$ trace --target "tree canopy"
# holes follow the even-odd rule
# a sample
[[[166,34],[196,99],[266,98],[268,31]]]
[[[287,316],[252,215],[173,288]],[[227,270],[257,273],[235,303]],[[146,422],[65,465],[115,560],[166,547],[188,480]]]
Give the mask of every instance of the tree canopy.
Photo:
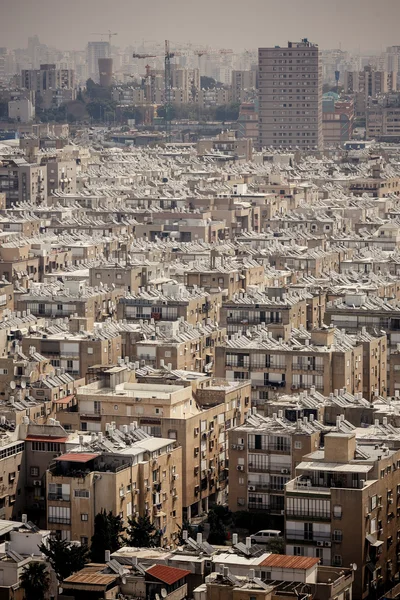
[[[126,531],[127,533],[127,545],[134,547],[153,547],[159,544],[159,536],[155,527],[148,516],[143,516],[145,517],[131,518],[128,519],[129,526]]]
[[[50,586],[50,576],[47,570],[47,566],[43,563],[32,561],[24,569],[20,580],[20,584],[24,591],[25,600],[44,600]]]
[[[89,557],[89,552],[87,546],[79,546],[71,543],[65,540],[60,540],[56,538],[50,538],[48,547],[43,544],[39,547],[40,551],[45,555],[53,568],[60,582],[83,568]]]
[[[103,510],[95,516],[94,527],[94,533],[91,539],[90,557],[93,562],[104,562],[105,552],[107,549],[112,553],[119,549],[122,545],[123,541],[123,534],[125,530],[123,526],[123,521],[121,517],[113,515],[111,511],[107,514],[106,510]]]

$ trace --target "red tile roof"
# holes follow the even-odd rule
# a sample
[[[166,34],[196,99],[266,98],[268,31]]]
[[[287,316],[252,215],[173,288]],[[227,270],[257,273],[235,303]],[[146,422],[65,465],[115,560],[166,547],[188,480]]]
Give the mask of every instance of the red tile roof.
[[[75,453],[67,453],[60,456],[55,459],[55,460],[60,461],[65,461],[83,463],[89,462],[91,460],[101,455],[97,453],[81,453],[77,452]]]
[[[172,585],[176,582],[185,577],[191,573],[190,571],[172,567],[160,565],[156,565],[150,568],[145,572],[165,583],[168,585]]]
[[[286,569],[308,569],[312,567],[317,564],[321,560],[318,558],[296,556],[272,554],[263,561],[260,566],[272,567]]]

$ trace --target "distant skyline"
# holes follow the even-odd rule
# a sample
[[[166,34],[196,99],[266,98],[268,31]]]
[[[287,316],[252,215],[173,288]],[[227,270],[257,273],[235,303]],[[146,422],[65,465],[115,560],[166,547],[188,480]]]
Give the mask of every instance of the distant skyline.
[[[189,41],[195,44],[231,48],[235,50],[265,46],[285,45],[288,40],[296,41],[306,36],[322,48],[339,48],[353,50],[360,48],[361,52],[385,50],[387,46],[400,44],[400,33],[398,26],[400,19],[400,0],[247,0],[243,2],[238,0],[174,0],[170,2],[159,0],[144,2],[136,0],[1,0],[0,45],[15,48],[26,47],[28,37],[37,34],[42,43],[65,50],[84,50],[88,41],[102,38],[90,34],[110,30],[119,34],[113,38],[113,44],[123,47],[146,40],[161,41],[165,39],[180,43]]]

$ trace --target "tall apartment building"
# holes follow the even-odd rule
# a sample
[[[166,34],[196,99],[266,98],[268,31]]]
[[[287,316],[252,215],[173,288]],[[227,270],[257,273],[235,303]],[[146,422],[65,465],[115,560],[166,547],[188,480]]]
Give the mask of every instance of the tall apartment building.
[[[154,439],[133,424],[119,431],[109,424],[105,437],[102,433],[81,436],[77,447],[55,459],[50,465],[46,475],[47,515],[47,528],[63,539],[74,540],[87,544],[94,532],[94,518],[102,510],[110,511],[126,520],[130,517],[148,516],[156,527],[160,546],[172,543],[178,533],[182,515],[182,450],[173,439]]]
[[[69,69],[58,69],[55,64],[41,64],[39,69],[24,69],[21,73],[21,84],[23,88],[37,92],[40,94],[48,90],[65,89],[73,89],[75,86],[75,75],[73,70]]]
[[[388,450],[387,446],[376,444],[357,446],[355,433],[333,432],[324,437],[325,450],[317,450],[305,456],[296,469],[296,477],[285,486],[285,529],[286,553],[299,556],[318,557],[323,564],[339,567],[356,564],[358,568],[354,574],[353,598],[381,597],[385,584],[391,585],[399,565],[398,548],[399,538],[396,506],[400,492],[400,450]]]
[[[184,485],[182,504],[185,516],[189,519],[208,510],[209,502],[224,502],[226,498],[227,465],[228,455],[227,441],[229,429],[243,422],[245,411],[250,409],[250,385],[248,381],[228,382],[222,379],[214,380],[205,376],[203,387],[192,390],[191,383],[195,384],[196,373],[191,373],[191,379],[183,382],[174,381],[172,385],[167,372],[164,378],[155,378],[156,383],[134,383],[135,374],[122,365],[105,371],[98,380],[78,389],[78,408],[57,413],[59,419],[66,429],[75,429],[97,432],[105,431],[107,423],[113,422],[119,427],[135,421],[148,434],[175,440],[182,448]]]
[[[293,423],[284,418],[281,410],[270,418],[255,413],[253,408],[253,413],[247,417],[245,422],[229,431],[229,508],[233,511],[241,510],[264,511],[279,515],[284,513],[284,493],[285,485],[294,475],[295,468],[304,455],[319,448],[322,434],[327,428],[318,421],[311,418],[309,422],[307,418]]]
[[[322,126],[322,70],[320,53],[317,45],[304,39],[300,42],[289,42],[287,48],[259,48],[259,147],[292,148],[322,148],[323,143]]]
[[[363,71],[346,71],[344,78],[344,90],[346,94],[350,94],[360,92],[364,92],[367,97],[375,97],[380,94],[391,92],[397,90],[397,72],[379,71],[374,69],[370,66],[366,66]]]
[[[233,70],[232,73],[232,98],[234,102],[242,102],[246,100],[249,96],[251,91],[255,91],[256,87],[257,79],[257,70],[249,70],[245,71]]]
[[[88,42],[87,49],[87,57],[88,77],[92,79],[96,82],[100,81],[99,80],[99,71],[98,60],[104,58],[110,58],[111,56],[110,46],[109,42],[99,41],[92,41]]]

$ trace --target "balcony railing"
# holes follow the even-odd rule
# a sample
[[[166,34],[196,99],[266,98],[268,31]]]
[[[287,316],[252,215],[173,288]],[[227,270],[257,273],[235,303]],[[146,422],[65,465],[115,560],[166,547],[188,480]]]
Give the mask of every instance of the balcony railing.
[[[264,491],[262,490],[271,491],[283,491],[284,489],[284,484],[276,483],[268,482],[270,483],[249,483],[248,486],[248,490],[250,494],[253,491]],[[249,488],[254,488],[254,490],[253,490]]]
[[[58,501],[62,501],[69,502],[70,500],[70,495],[62,494],[60,494],[48,493],[48,500]]]
[[[310,364],[306,364],[296,363],[292,365],[292,370],[309,371],[314,371],[323,372],[325,367],[323,366],[325,365],[316,364],[314,365]]]
[[[48,518],[48,522],[50,523],[63,524],[67,524],[67,525],[71,524],[71,519],[69,518],[59,517],[49,516]]]
[[[286,530],[286,538],[289,540],[302,540],[306,542],[331,542],[331,537],[330,533],[314,532],[306,532],[302,531],[300,532],[296,530]]]
[[[299,510],[293,511],[290,509],[286,509],[286,518],[297,519],[297,518],[302,519],[306,518],[309,519],[314,519],[319,520],[317,519],[330,520],[331,518],[331,514],[329,511],[307,510]]]

